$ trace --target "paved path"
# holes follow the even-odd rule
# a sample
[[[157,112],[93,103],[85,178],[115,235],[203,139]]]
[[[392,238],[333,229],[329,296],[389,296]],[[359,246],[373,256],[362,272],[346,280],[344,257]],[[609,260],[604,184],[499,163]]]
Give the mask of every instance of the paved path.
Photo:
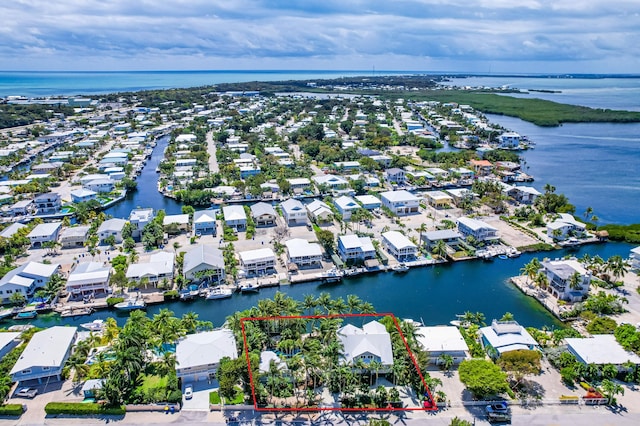
[[[209,156],[209,171],[212,173],[219,173],[219,167],[217,162],[216,149],[216,142],[213,138],[213,131],[209,131],[206,135],[207,149]]]

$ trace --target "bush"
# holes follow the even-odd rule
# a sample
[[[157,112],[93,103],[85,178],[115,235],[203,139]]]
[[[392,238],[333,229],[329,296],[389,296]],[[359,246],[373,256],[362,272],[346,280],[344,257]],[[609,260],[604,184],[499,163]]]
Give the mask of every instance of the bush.
[[[183,398],[182,391],[178,389],[169,392],[167,397],[167,401],[171,403],[181,403]]]
[[[174,300],[179,298],[179,292],[176,290],[167,290],[169,291],[165,291],[163,294],[165,300]]]
[[[45,407],[45,411],[48,415],[61,414],[66,414],[89,415],[95,414],[104,415],[125,415],[125,406],[113,407],[107,407],[101,404],[95,403],[79,403],[57,402],[50,402]]]
[[[221,401],[219,393],[216,391],[214,391],[209,393],[209,403],[215,405],[220,404]]]
[[[125,299],[122,297],[110,297],[106,300],[108,308],[109,307],[112,307],[117,304],[123,302],[124,302]]]
[[[22,415],[24,411],[23,409],[23,405],[19,404],[9,404],[5,405],[0,405],[0,416],[14,416],[18,417]]]

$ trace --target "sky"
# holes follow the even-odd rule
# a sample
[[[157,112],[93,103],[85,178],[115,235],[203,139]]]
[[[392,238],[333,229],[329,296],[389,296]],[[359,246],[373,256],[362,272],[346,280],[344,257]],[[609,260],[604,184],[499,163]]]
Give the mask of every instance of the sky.
[[[640,69],[640,0],[234,0],[7,0],[0,3],[0,70],[394,70],[490,73],[637,73]]]

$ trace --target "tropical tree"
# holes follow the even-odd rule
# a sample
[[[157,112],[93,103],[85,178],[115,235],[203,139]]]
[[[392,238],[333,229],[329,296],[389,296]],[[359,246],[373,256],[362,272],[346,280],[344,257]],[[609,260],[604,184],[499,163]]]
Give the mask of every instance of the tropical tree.
[[[616,405],[616,401],[615,396],[618,395],[624,395],[624,388],[619,384],[613,381],[608,379],[604,379],[601,383],[601,387],[605,396],[607,400],[607,405]]]
[[[580,274],[576,270],[569,278],[569,285],[570,289],[575,290],[577,290],[581,288],[582,280],[582,278]]]
[[[541,268],[541,266],[540,261],[536,258],[531,258],[533,259],[522,268],[521,267],[520,272],[527,276],[530,282],[534,279],[536,275]]]
[[[447,255],[447,244],[442,240],[438,240],[432,249],[432,254],[433,254],[444,259]]]
[[[605,269],[612,274],[616,281],[617,281],[622,277],[628,272],[628,266],[625,260],[619,255],[614,255],[609,258],[606,263]]]
[[[445,372],[449,372],[452,367],[454,363],[454,360],[452,356],[448,354],[444,353],[438,357],[438,361],[441,367]]]

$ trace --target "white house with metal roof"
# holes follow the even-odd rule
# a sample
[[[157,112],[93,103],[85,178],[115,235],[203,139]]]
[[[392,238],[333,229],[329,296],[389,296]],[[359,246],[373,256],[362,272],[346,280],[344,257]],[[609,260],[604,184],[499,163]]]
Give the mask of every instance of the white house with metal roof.
[[[345,364],[350,365],[354,365],[361,360],[364,364],[369,364],[374,361],[378,362],[382,367],[379,371],[383,372],[388,370],[393,364],[393,354],[390,334],[387,331],[384,325],[377,321],[371,321],[364,324],[362,328],[349,324],[342,327],[337,331],[337,336],[344,349],[343,349],[341,361]]]
[[[220,329],[188,335],[178,342],[176,346],[176,373],[183,383],[196,382],[203,380],[208,380],[215,379],[222,358],[227,357],[231,359],[237,359],[237,350],[235,338],[233,332],[228,329]]]
[[[287,250],[289,262],[294,263],[299,267],[302,267],[314,265],[321,265],[322,255],[322,249],[320,245],[316,243],[310,243],[306,240],[297,238],[286,241],[285,244]]]
[[[466,217],[460,217],[457,221],[458,230],[464,237],[472,236],[477,241],[485,241],[498,240],[499,238],[497,229],[478,219]]]
[[[429,231],[422,233],[421,240],[422,238],[421,244],[422,243],[429,249],[433,248],[439,241],[443,241],[447,244],[455,243],[462,238],[462,234],[456,230],[452,229],[442,229],[444,230]]]
[[[60,229],[61,229],[61,222],[52,222],[50,223],[43,223],[36,226],[27,236],[31,242],[32,246],[36,248],[42,247],[42,243],[57,241]]]
[[[580,362],[586,365],[592,364],[599,365],[612,364],[621,369],[623,364],[630,362],[636,365],[640,365],[640,356],[632,352],[626,350],[619,344],[614,335],[610,334],[596,334],[589,338],[565,338],[567,348],[576,358]]]
[[[364,208],[368,210],[375,210],[380,208],[382,204],[380,199],[372,195],[362,195],[358,196],[355,196],[355,200],[359,202],[362,206]]]
[[[0,280],[0,300],[4,303],[8,303],[13,293],[21,293],[26,297],[32,296],[37,289],[44,287],[53,275],[58,271],[59,264],[46,264],[30,261],[6,273]]]
[[[287,226],[306,225],[308,221],[307,212],[306,208],[300,201],[296,199],[291,198],[281,203],[281,209]]]
[[[389,191],[380,193],[382,205],[390,209],[395,215],[404,215],[419,212],[419,198],[405,190],[401,190],[397,191]]]
[[[123,219],[114,218],[103,221],[98,228],[97,233],[100,241],[104,241],[107,237],[114,235],[116,243],[122,243],[123,240],[122,231],[127,221]]]
[[[22,333],[18,332],[2,332],[0,335],[0,359],[1,359],[20,343],[21,340],[20,337]]]
[[[240,261],[240,265],[247,276],[258,275],[263,275],[275,272],[276,256],[271,248],[263,248],[259,249],[239,252],[238,254]]]
[[[590,272],[584,268],[582,264],[575,258],[569,259],[560,259],[545,261],[541,262],[542,271],[545,275],[549,284],[549,289],[552,294],[559,299],[575,302],[581,301],[589,291],[592,276]],[[572,287],[572,276],[577,275],[578,280]]]
[[[333,202],[336,208],[343,218],[343,220],[347,221],[351,219],[351,216],[354,211],[360,209],[361,207],[354,199],[348,196],[340,196],[342,197],[334,198]]]
[[[326,222],[330,220],[333,216],[333,212],[327,204],[320,200],[315,200],[305,206],[308,213],[309,217],[317,222]]]
[[[237,230],[244,230],[247,225],[247,220],[246,213],[242,205],[229,205],[222,208],[224,219],[226,225]]]
[[[26,225],[16,222],[11,224],[5,228],[0,233],[0,237],[9,239],[10,238],[19,230],[26,227]]]
[[[540,347],[534,338],[526,331],[526,329],[515,321],[501,321],[493,320],[491,326],[480,328],[481,338],[481,343],[488,351],[489,355],[495,358],[506,352],[517,350],[533,350]]]
[[[416,337],[418,342],[429,355],[430,361],[436,365],[441,363],[441,356],[447,355],[452,357],[454,364],[459,364],[461,361],[469,358],[469,348],[457,327],[451,326],[438,326],[426,327],[422,326],[417,328]]]
[[[174,265],[175,259],[175,253],[161,251],[149,256],[149,262],[130,264],[126,272],[126,277],[131,280],[139,282],[143,279],[146,278],[151,285],[156,285],[165,279],[170,283],[173,278]]]
[[[349,235],[344,235],[338,236],[338,253],[344,262],[350,261],[362,261],[376,258],[376,252],[370,237],[361,237],[354,234]]]
[[[184,277],[188,280],[195,280],[199,272],[207,271],[206,275],[208,280],[215,281],[222,281],[225,277],[225,265],[223,255],[220,249],[213,245],[199,244],[185,252],[183,263],[183,271]]]
[[[72,248],[83,247],[90,229],[90,225],[84,225],[82,226],[75,226],[71,227],[63,228],[60,234],[59,240],[63,248]]]
[[[93,294],[106,294],[109,290],[109,281],[112,267],[106,266],[101,262],[83,262],[77,264],[69,274],[66,286],[66,291],[70,293],[72,297],[83,296]]]
[[[80,188],[81,189],[74,190],[70,192],[72,202],[76,203],[87,202],[91,200],[96,199],[98,194],[97,192],[90,189]]]
[[[71,349],[77,335],[77,327],[55,326],[36,333],[35,333],[10,372],[12,381],[17,382],[21,382],[36,380],[40,383],[51,380],[61,380],[62,370],[71,352]]]
[[[417,253],[417,246],[404,235],[397,231],[389,231],[382,234],[382,242],[387,251],[393,255],[399,261],[409,260],[415,257]]]
[[[215,236],[217,232],[216,223],[216,213],[212,210],[201,210],[194,212],[193,221],[193,228],[195,233],[200,235],[211,234]]]
[[[254,222],[257,227],[273,226],[276,224],[277,216],[277,212],[271,204],[260,202],[250,206],[251,216]]]
[[[571,214],[561,213],[557,219],[547,224],[547,235],[553,239],[561,241],[572,236],[579,237],[584,235],[586,231],[586,226],[583,222],[578,222]]]
[[[130,212],[129,221],[133,226],[133,230],[132,234],[133,238],[137,238],[141,236],[141,232],[146,225],[152,221],[155,216],[153,208],[141,208],[139,209],[135,209]]]
[[[171,225],[175,225],[179,230],[184,231],[188,231],[190,223],[190,218],[189,214],[177,214],[175,215],[166,215],[163,219],[163,228],[167,229],[166,228]]]

